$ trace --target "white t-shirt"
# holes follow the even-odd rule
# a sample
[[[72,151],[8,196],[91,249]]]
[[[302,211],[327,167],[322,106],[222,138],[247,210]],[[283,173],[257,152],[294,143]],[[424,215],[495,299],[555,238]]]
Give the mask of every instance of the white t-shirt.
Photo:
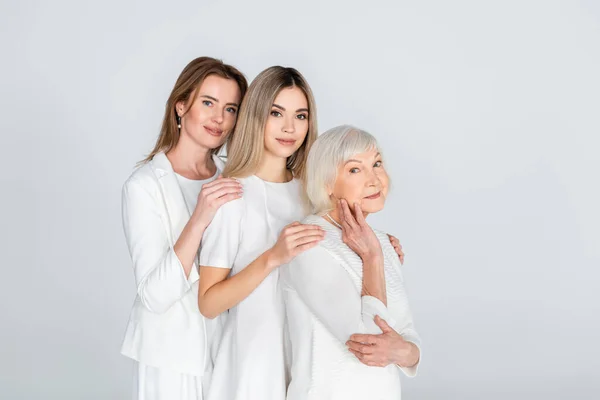
[[[214,361],[221,339],[226,316],[226,313],[217,318],[211,319],[205,318],[205,324],[211,363],[207,364],[203,379],[204,385],[208,387],[212,378],[211,377]],[[191,216],[196,207],[198,198],[203,185],[214,181],[221,172],[217,165],[217,170],[212,177],[202,180],[195,180],[184,177],[176,173],[175,174],[181,190],[188,210]],[[200,246],[196,260],[196,265],[200,265],[198,262],[200,250],[204,244],[200,242]]]
[[[198,197],[203,185],[214,181],[221,172],[217,167],[216,173],[211,177],[207,179],[203,180],[196,180],[190,179],[176,173],[176,177],[183,194],[185,202],[189,212],[191,216],[197,204]]]
[[[222,341],[217,354],[208,400],[240,400],[244,399],[281,400],[285,398],[287,384],[286,377],[286,358],[284,346],[284,305],[279,283],[279,268],[277,268],[245,299],[230,310],[224,329]],[[244,189],[243,198],[232,201],[222,206],[205,232],[200,257],[200,265],[232,269],[230,275],[237,274],[264,252],[274,245],[283,227],[293,222],[302,220],[306,214],[302,200],[302,186],[296,179],[286,183],[267,183],[254,175],[240,179]]]

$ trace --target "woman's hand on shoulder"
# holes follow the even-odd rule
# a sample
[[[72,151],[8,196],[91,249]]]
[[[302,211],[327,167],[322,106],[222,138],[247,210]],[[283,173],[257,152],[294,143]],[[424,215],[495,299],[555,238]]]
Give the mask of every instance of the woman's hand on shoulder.
[[[402,246],[397,238],[392,235],[388,234],[387,235],[390,241],[391,246],[392,245],[400,260],[400,262],[403,266],[405,254],[402,249]]]
[[[203,185],[198,197],[197,205],[193,213],[192,218],[199,224],[205,227],[211,223],[217,211],[223,204],[242,197],[243,189],[242,184],[237,180],[233,178],[223,178],[220,174],[217,179],[209,183]]]
[[[268,264],[271,269],[290,262],[297,255],[315,246],[324,238],[325,232],[320,226],[316,225],[302,224],[298,222],[293,222],[282,229],[280,234],[276,243],[272,248],[268,250]]]

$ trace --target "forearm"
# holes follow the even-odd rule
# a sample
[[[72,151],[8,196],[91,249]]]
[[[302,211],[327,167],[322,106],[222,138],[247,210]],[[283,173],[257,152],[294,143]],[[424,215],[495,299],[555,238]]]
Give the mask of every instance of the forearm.
[[[251,294],[269,274],[273,269],[269,262],[269,253],[265,252],[237,274],[222,280],[204,290],[200,289],[198,296],[198,303],[200,311],[206,318],[214,318],[223,312],[235,306]]]
[[[365,257],[363,260],[363,273],[362,296],[371,296],[380,300],[383,304],[387,306],[387,301],[386,286],[384,268],[384,261],[382,255],[375,255],[377,256]]]
[[[175,244],[174,249],[175,252],[182,265],[186,279],[189,278],[204,232],[206,228],[206,225],[199,222],[193,214],[192,216],[184,228]]]

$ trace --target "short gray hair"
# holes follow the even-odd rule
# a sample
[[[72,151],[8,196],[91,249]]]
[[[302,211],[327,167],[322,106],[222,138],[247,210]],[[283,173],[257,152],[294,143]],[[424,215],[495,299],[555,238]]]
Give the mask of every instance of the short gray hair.
[[[306,192],[313,208],[313,213],[319,214],[334,208],[327,188],[333,187],[337,178],[338,167],[357,154],[375,149],[381,152],[375,137],[365,131],[350,125],[342,125],[330,129],[320,135],[311,147],[307,161]]]

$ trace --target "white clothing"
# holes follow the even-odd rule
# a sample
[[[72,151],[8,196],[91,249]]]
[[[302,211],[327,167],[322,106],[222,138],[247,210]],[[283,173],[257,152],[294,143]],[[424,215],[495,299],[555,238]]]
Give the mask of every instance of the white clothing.
[[[216,357],[213,377],[207,399],[212,400],[246,400],[284,400],[287,383],[286,379],[284,339],[284,306],[279,284],[279,268],[277,268],[245,299],[230,310],[225,324],[223,337]],[[244,188],[243,197],[225,204],[219,209],[204,235],[200,258],[200,266],[231,268],[231,275],[237,274],[275,244],[282,228],[292,222],[301,220],[306,214],[302,201],[302,188],[300,182],[295,179],[287,183],[271,183],[254,176],[239,179]]]
[[[203,400],[203,386],[202,382],[203,378],[197,376],[177,373],[172,371],[148,366],[137,362],[134,383],[134,393],[133,400]]]
[[[152,160],[135,170],[123,186],[122,199],[122,209],[123,225],[127,243],[132,260],[137,291],[121,350],[122,354],[139,362],[141,366],[153,367],[165,372],[201,377],[208,382],[212,369],[212,361],[209,353],[213,336],[220,337],[221,332],[217,332],[220,319],[208,322],[199,312],[197,302],[198,279],[197,262],[193,267],[187,280],[180,261],[176,255],[173,247],[190,217],[190,211],[170,162],[164,153],[158,153]],[[218,157],[212,156],[219,173],[225,165]],[[151,382],[146,377],[143,382]]]
[[[189,213],[191,214],[194,210],[197,204],[198,196],[201,190],[203,185],[214,181],[221,172],[217,167],[216,173],[211,177],[207,179],[201,180],[195,180],[187,178],[179,174],[175,173],[177,180],[182,192]]]
[[[387,297],[387,308],[378,298],[362,295],[362,260],[342,241],[341,230],[320,217],[312,215],[306,218],[303,223],[319,225],[325,229],[327,235],[317,246],[302,253],[281,269],[281,282],[286,304],[287,318],[293,354],[292,359],[291,380],[287,395],[287,400],[329,399],[333,400],[370,399],[400,399],[400,369],[409,376],[415,376],[417,367],[403,368],[391,364],[384,368],[364,366],[344,345],[351,335],[357,333],[379,334],[383,333],[374,322],[374,317],[378,315],[407,340],[419,346],[419,337],[413,326],[413,322],[404,288],[399,259],[386,234],[375,231],[383,249]]]

